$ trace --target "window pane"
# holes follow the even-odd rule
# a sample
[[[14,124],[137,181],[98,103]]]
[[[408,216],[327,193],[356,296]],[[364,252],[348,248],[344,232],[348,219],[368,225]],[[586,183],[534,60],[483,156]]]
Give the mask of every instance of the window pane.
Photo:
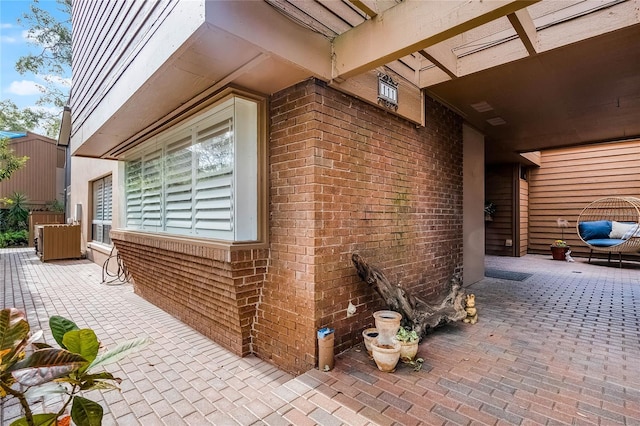
[[[139,158],[127,162],[125,167],[126,205],[126,228],[231,240],[236,237],[234,227],[235,215],[246,216],[241,222],[243,229],[248,228],[240,236],[244,242],[257,238],[256,224],[258,178],[257,173],[257,107],[254,101],[242,100],[247,104],[242,111],[238,110],[238,98],[225,101],[205,114],[195,117],[186,123],[151,140],[146,151],[143,147]],[[242,131],[235,129],[235,113],[242,117]],[[236,208],[237,199],[241,202],[243,212],[238,212]],[[235,168],[242,170],[242,180]]]

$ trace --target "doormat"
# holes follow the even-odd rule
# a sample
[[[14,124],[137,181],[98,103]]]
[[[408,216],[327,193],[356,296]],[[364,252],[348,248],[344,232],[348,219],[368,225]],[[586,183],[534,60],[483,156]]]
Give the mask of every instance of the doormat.
[[[498,269],[487,268],[485,271],[485,277],[516,281],[523,281],[527,279],[534,274],[518,272],[502,270]]]

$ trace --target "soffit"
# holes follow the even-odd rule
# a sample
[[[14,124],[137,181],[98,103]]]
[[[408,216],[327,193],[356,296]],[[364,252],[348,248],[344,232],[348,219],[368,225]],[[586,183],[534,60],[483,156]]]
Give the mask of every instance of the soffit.
[[[546,1],[528,2],[528,4],[506,14],[451,30],[445,27],[446,39],[433,44],[432,39],[422,41],[425,47],[394,57],[384,65],[461,114],[468,122],[486,135],[488,161],[510,161],[518,157],[512,153],[640,136],[639,104],[640,94],[640,77],[637,68],[640,61],[639,0]],[[355,0],[263,0],[269,5],[294,22],[329,39],[334,47],[333,79],[343,78],[338,68],[341,40],[360,40],[349,48],[350,56],[366,55],[368,41],[349,36],[369,26],[375,29],[368,34],[378,43],[383,44],[375,33],[387,31],[392,39],[394,30],[383,22],[403,23],[401,32],[424,31],[416,27],[423,25],[440,25],[476,2],[432,1],[428,2]],[[394,10],[411,10],[418,14],[421,3],[443,13],[435,23],[427,15],[421,22],[408,13],[401,22],[392,20]],[[470,105],[485,102],[492,109],[479,113]],[[380,55],[386,55],[386,46],[380,46]]]

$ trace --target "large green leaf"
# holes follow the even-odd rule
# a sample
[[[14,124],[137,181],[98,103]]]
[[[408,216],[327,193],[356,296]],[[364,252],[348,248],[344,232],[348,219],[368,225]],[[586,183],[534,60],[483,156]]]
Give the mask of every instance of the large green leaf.
[[[152,342],[152,340],[148,338],[139,338],[121,343],[114,348],[104,353],[97,356],[86,370],[89,370],[95,367],[107,365],[116,362],[130,354],[138,351],[143,347]]]
[[[48,382],[65,375],[86,365],[87,361],[80,355],[61,349],[48,348],[35,351],[27,358],[14,365],[12,369],[12,375],[16,381],[26,386],[36,386]]]
[[[82,329],[80,330],[73,330],[69,331],[64,335],[63,340],[64,347],[69,351],[80,355],[90,363],[97,357],[100,344],[94,331],[90,329]]]
[[[57,414],[51,413],[46,413],[44,414],[37,414],[33,415],[34,425],[37,426],[55,426],[57,419]],[[10,426],[29,426],[29,422],[28,424],[25,416],[11,423]]]
[[[59,316],[52,316],[49,320],[49,324],[54,338],[58,344],[64,349],[66,349],[63,343],[63,338],[66,333],[73,330],[78,330],[79,328],[74,322],[63,317]]]
[[[23,312],[14,308],[5,308],[0,311],[0,352],[13,348],[27,338],[30,329]]]
[[[71,410],[71,416],[74,423],[78,426],[100,426],[103,415],[103,408],[97,403],[88,399],[79,396],[75,396],[73,402]]]

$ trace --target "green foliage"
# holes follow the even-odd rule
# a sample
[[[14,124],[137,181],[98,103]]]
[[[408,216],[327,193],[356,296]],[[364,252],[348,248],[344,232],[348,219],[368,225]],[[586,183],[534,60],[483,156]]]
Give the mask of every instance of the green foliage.
[[[3,216],[4,218],[5,225],[9,230],[13,230],[15,231],[28,229],[28,219],[29,211],[27,203],[28,199],[24,193],[14,192],[11,196],[1,200],[8,208]]]
[[[64,349],[67,349],[63,342],[64,336],[67,332],[75,330],[79,330],[78,326],[72,321],[60,316],[55,315],[49,318],[49,323],[52,333],[53,338],[60,347]]]
[[[18,231],[6,231],[0,234],[0,248],[28,246],[28,230],[20,230]]]
[[[18,22],[27,28],[27,37],[31,44],[38,48],[39,52],[35,54],[30,53],[19,58],[14,68],[21,74],[32,73],[36,75],[45,76],[45,83],[43,89],[43,95],[38,103],[42,105],[51,103],[61,108],[66,104],[68,96],[68,88],[60,89],[60,79],[71,66],[72,53],[71,38],[71,0],[57,0],[59,10],[64,13],[65,19],[59,21],[47,11],[39,7],[39,0],[32,0],[29,13],[25,13]]]
[[[47,203],[47,207],[46,205],[48,211],[60,213],[64,212],[64,204],[58,200],[57,199]]]
[[[61,349],[33,342],[41,337],[42,331],[30,336],[30,329],[23,313],[15,308],[6,308],[0,311],[0,397],[14,397],[19,400],[26,417],[14,421],[11,426],[19,426],[54,425],[64,420],[68,425],[68,417],[65,413],[71,402],[71,418],[77,426],[88,426],[101,425],[103,410],[100,404],[78,395],[83,391],[98,389],[106,390],[116,389],[121,380],[106,372],[90,372],[93,368],[118,360],[149,343],[149,339],[137,339],[124,343],[105,353],[99,354],[100,344],[94,332],[89,329],[81,329],[72,321],[59,316],[51,317],[50,324],[55,340],[65,346]],[[33,414],[29,403],[30,399],[62,394],[66,399],[61,409],[56,413]],[[27,354],[28,346],[33,346],[34,350]]]
[[[9,146],[7,137],[0,139],[0,182],[10,178],[13,173],[22,168],[26,164],[28,157],[24,156],[20,157],[15,155],[14,151]]]
[[[396,335],[396,339],[399,341],[404,342],[412,342],[410,343],[416,342],[420,339],[416,331],[408,329],[409,328],[404,327],[400,327],[399,330]]]
[[[27,108],[20,110],[15,103],[10,100],[6,99],[0,101],[0,130],[13,131],[19,132],[34,129],[44,117],[45,113],[29,108]]]

